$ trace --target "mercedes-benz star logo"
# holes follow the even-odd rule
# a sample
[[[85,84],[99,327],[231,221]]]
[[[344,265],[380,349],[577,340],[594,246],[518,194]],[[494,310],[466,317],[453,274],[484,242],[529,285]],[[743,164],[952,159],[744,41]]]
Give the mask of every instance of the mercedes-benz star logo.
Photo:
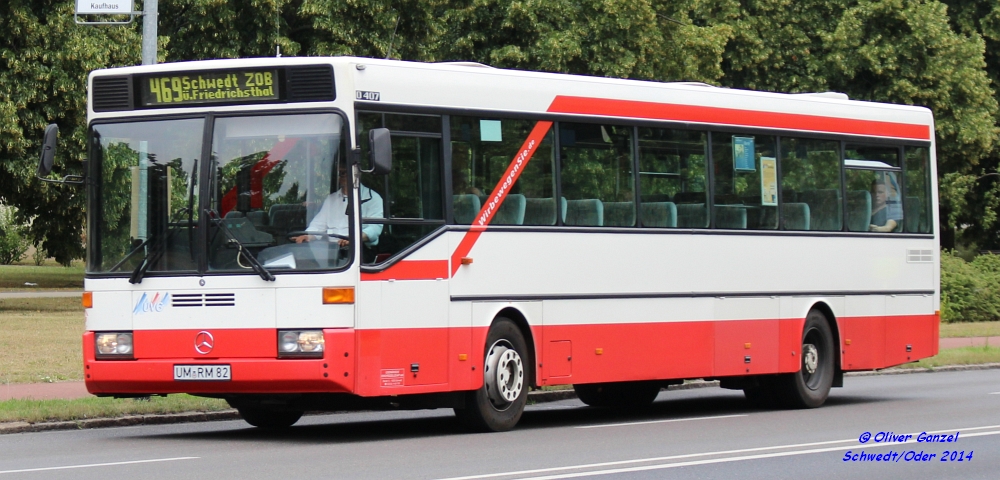
[[[201,331],[195,336],[194,347],[197,352],[204,355],[210,353],[214,347],[214,337],[207,331]]]

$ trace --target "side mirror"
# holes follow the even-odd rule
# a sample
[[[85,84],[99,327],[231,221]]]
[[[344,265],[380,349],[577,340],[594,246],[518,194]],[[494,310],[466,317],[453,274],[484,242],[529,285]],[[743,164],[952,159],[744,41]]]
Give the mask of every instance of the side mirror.
[[[371,157],[372,173],[379,175],[384,175],[390,173],[392,166],[392,155],[391,136],[389,130],[385,128],[376,128],[369,131],[369,142]]]
[[[50,174],[52,170],[58,139],[58,126],[55,124],[49,124],[46,128],[44,133],[43,142],[36,174],[39,177],[44,177]]]
[[[42,181],[48,183],[75,185],[82,185],[85,178],[81,175],[66,175],[60,180],[55,180],[46,178],[52,171],[58,140],[58,126],[55,124],[49,124],[45,129],[38,167],[36,173],[37,178]]]

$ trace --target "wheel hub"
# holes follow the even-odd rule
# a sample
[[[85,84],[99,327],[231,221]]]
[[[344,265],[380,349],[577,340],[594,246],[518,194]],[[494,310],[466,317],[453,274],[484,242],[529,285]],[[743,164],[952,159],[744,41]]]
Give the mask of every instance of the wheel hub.
[[[486,360],[486,368],[484,373],[487,392],[491,402],[496,407],[503,407],[510,404],[519,397],[522,391],[524,382],[523,365],[521,357],[509,344],[499,341],[491,347]]]
[[[814,344],[803,344],[803,367],[806,373],[810,374],[810,375],[816,372],[818,365],[818,350]]]

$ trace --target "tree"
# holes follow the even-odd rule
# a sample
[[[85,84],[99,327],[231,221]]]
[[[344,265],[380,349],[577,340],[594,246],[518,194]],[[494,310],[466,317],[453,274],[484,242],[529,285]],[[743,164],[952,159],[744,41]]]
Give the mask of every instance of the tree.
[[[46,184],[34,178],[41,137],[46,123],[57,123],[60,128],[60,142],[56,163],[56,174],[80,174],[85,153],[87,75],[93,69],[138,63],[141,42],[132,27],[78,27],[73,20],[73,2],[62,0],[10,0],[0,6],[0,28],[4,33],[0,38],[0,203],[16,206],[18,222],[26,225],[31,218],[30,236],[37,241],[44,239],[44,247],[61,263],[66,264],[83,253],[84,203],[85,192],[79,188]]]

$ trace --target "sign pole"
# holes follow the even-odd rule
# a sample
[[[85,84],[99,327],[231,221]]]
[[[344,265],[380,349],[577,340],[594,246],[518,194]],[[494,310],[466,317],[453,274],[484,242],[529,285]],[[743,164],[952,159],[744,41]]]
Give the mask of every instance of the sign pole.
[[[142,65],[153,65],[157,63],[157,23],[158,0],[144,0],[143,5],[143,21],[142,44]]]

